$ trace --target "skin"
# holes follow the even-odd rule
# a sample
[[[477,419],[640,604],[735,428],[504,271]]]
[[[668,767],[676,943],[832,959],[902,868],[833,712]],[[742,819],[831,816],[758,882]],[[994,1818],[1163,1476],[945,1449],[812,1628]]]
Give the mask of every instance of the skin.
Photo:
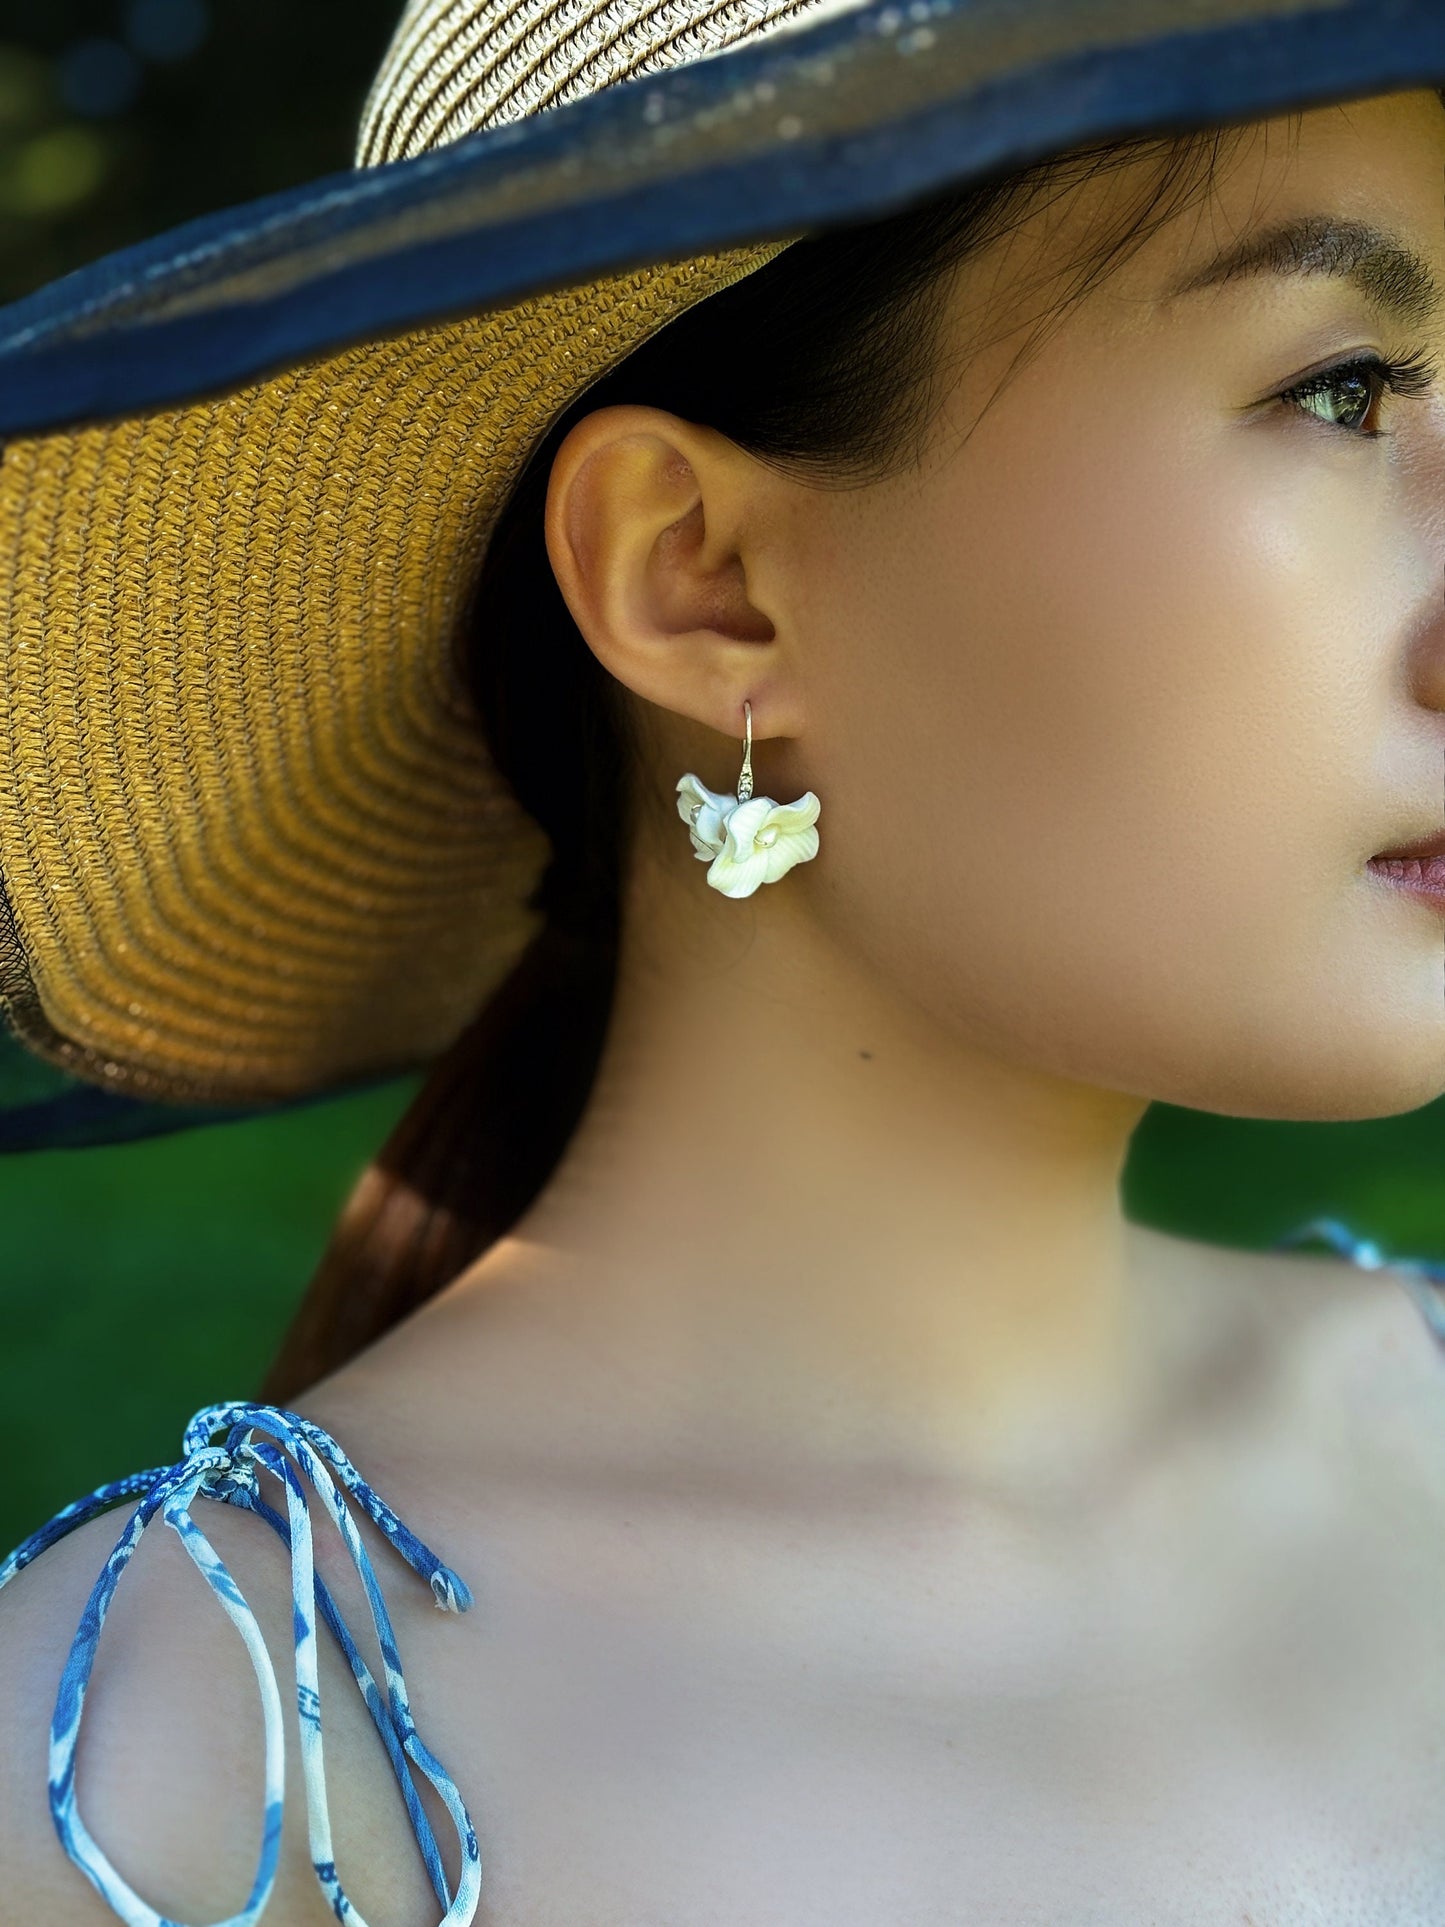
[[[1168,226],[1088,302],[979,420],[1017,341],[1007,335],[965,370],[918,466],[874,487],[833,491],[773,473],[718,434],[641,406],[601,410],[580,422],[556,457],[547,509],[548,552],[586,642],[635,698],[652,743],[616,1030],[583,1127],[535,1211],[476,1272],[477,1287],[519,1264],[574,1278],[596,1341],[649,1363],[628,1423],[715,1461],[844,1468],[883,1458],[917,1476],[1014,1487],[1089,1480],[1158,1413],[1156,1310],[1117,1188],[1131,1133],[1151,1099],[1239,1115],[1340,1120],[1406,1112],[1445,1091],[1440,921],[1364,870],[1370,854],[1440,821],[1445,695],[1445,411],[1440,398],[1384,403],[1394,440],[1371,444],[1294,407],[1256,405],[1332,354],[1397,347],[1355,292],[1327,280],[1244,283],[1161,305],[1157,291],[1252,218],[1321,206],[1394,217],[1445,279],[1439,200],[1445,113],[1422,91],[1307,115],[1296,147],[1272,123],[1241,148],[1214,199]],[[820,856],[743,903],[709,890],[675,815],[677,774],[733,788],[744,697],[752,703],[758,792],[822,798]],[[1109,180],[970,265],[955,290],[945,352],[964,349],[981,300],[1008,301],[1121,184]]]
[[[914,466],[846,491],[776,473],[710,430],[643,406],[594,411],[558,451],[547,506],[547,548],[585,642],[634,699],[648,749],[616,1015],[594,1096],[558,1171],[526,1218],[441,1296],[299,1404],[341,1438],[400,1515],[481,1587],[484,1609],[457,1623],[389,1585],[421,1727],[480,1816],[492,1927],[905,1920],[1066,1922],[1422,1923],[1445,1903],[1435,1795],[1445,1699],[1435,1622],[1445,1567],[1445,1434],[1436,1358],[1405,1294],[1345,1265],[1214,1251],[1129,1224],[1117,1188],[1132,1131],[1152,1099],[1239,1115],[1329,1120],[1404,1113],[1445,1092],[1441,921],[1365,871],[1370,854],[1440,823],[1445,716],[1445,400],[1382,400],[1375,444],[1274,397],[1325,361],[1442,342],[1443,322],[1404,342],[1342,281],[1263,279],[1164,302],[1164,287],[1256,219],[1323,208],[1399,226],[1445,286],[1445,113],[1420,90],[1252,128],[1208,201],[1169,223],[1101,284],[986,409],[1019,339],[978,340],[982,315],[1019,313],[1050,260],[1139,181],[1126,171],[1048,208],[957,276],[942,345],[961,371]],[[213,1788],[259,1786],[254,1689],[241,1647],[174,1606],[200,1583],[150,1534],[106,1625],[113,1663],[97,1693],[87,1812],[98,1836],[136,1841],[130,1873],[182,1919],[241,1904],[256,1846]],[[50,1839],[36,1741],[87,1585],[121,1525],[115,1514],[60,1545],[0,1598],[0,1637],[30,1660],[0,1732],[0,1861],[34,1887],[26,1919],[106,1921]],[[371,1917],[435,1919],[355,1691],[321,1648],[337,1857]],[[743,902],[707,890],[675,807],[678,774],[732,791],[747,698],[758,794],[820,797],[820,855]],[[285,1652],[285,1566],[235,1514],[205,1522]],[[294,1778],[281,1921],[316,1920]],[[356,1599],[324,1539],[319,1568]]]

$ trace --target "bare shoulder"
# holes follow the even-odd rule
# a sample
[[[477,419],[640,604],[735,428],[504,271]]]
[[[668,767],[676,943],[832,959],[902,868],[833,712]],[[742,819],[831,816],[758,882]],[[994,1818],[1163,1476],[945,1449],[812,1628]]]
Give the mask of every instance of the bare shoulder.
[[[1392,1263],[1369,1269],[1344,1257],[1301,1251],[1231,1252],[1234,1275],[1273,1339],[1272,1353],[1284,1363],[1286,1393],[1316,1418],[1363,1467],[1369,1465],[1445,1503],[1445,1351],[1403,1271]],[[1436,1288],[1426,1283],[1419,1288],[1429,1297]]]
[[[1327,1397],[1338,1398],[1342,1421],[1375,1457],[1382,1472],[1399,1487],[1412,1489],[1445,1519],[1445,1346],[1420,1297],[1427,1299],[1435,1313],[1445,1309],[1445,1301],[1429,1281],[1408,1279],[1396,1265],[1367,1270],[1340,1259],[1328,1262],[1342,1274],[1334,1285],[1339,1309],[1321,1328],[1315,1353],[1316,1387]]]
[[[1419,1529],[1445,1523],[1445,1354],[1406,1273],[1396,1264],[1370,1268],[1318,1249],[1253,1250],[1205,1243],[1139,1227],[1138,1250],[1168,1337],[1162,1349],[1177,1382],[1202,1388],[1201,1406],[1226,1437],[1240,1436],[1245,1423],[1306,1444],[1361,1496],[1373,1490],[1386,1506],[1415,1504]],[[1421,1293],[1431,1298],[1435,1288],[1422,1282]]]
[[[258,1680],[238,1632],[174,1532],[156,1517],[144,1532],[107,1611],[84,1703],[76,1761],[77,1805],[86,1829],[123,1879],[162,1916],[183,1921],[227,1919],[246,1905],[260,1853],[264,1778],[264,1727]],[[93,1587],[135,1507],[129,1502],[76,1529],[15,1576],[0,1594],[0,1864],[4,1867],[7,1917],[61,1927],[111,1927],[118,1916],[61,1846],[48,1806],[48,1737],[61,1675]],[[326,1774],[334,1856],[348,1894],[364,1916],[425,1927],[438,1913],[389,1765],[345,1661],[324,1629],[318,1639]],[[275,1671],[286,1726],[285,1797],[279,1866],[264,1918],[268,1927],[322,1927],[333,1918],[310,1864],[296,1709],[289,1552],[264,1520],[211,1499],[201,1499],[192,1512],[254,1611]],[[375,1671],[349,1600],[342,1609]]]

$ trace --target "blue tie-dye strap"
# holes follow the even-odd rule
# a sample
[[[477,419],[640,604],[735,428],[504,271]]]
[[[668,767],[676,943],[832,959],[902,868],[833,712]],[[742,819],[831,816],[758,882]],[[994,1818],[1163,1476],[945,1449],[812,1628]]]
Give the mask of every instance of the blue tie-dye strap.
[[[1363,1269],[1385,1269],[1398,1278],[1414,1300],[1436,1342],[1445,1350],[1445,1261],[1388,1255],[1375,1241],[1359,1236],[1340,1220],[1328,1216],[1313,1218],[1280,1238],[1274,1248],[1283,1249],[1319,1238]]]
[[[51,1812],[62,1846],[128,1927],[180,1927],[151,1907],[123,1880],[82,1823],[75,1801],[74,1764],[85,1693],[106,1610],[138,1540],[157,1510],[174,1530],[243,1637],[260,1687],[265,1729],[264,1831],[257,1870],[246,1908],[215,1927],[255,1927],[271,1894],[279,1855],[284,1785],[284,1731],[276,1677],[254,1615],[219,1556],[189,1514],[197,1493],[249,1509],[270,1523],[291,1550],[298,1706],[311,1858],[319,1883],[337,1919],[368,1927],[342,1889],[333,1859],[325,1785],[313,1607],[318,1609],[345,1653],[393,1765],[447,1927],[466,1927],[475,1917],[480,1887],[480,1854],[470,1817],[450,1776],[422,1742],[412,1719],[393,1628],[370,1560],[326,1463],[408,1564],[429,1582],[439,1607],[461,1613],[473,1604],[469,1588],[409,1531],[367,1484],[326,1430],[286,1409],[235,1401],[206,1407],[185,1428],[183,1462],[131,1474],[65,1507],[0,1564],[0,1587],[68,1532],[117,1503],[139,1495],[141,1500],[91,1592],[64,1670],[51,1727],[49,1782]],[[388,1698],[384,1700],[325,1584],[314,1572],[309,1508],[291,1461],[257,1435],[266,1432],[291,1449],[325,1504],[363,1581],[386,1673]],[[1410,1291],[1438,1343],[1445,1349],[1445,1261],[1393,1257],[1337,1219],[1317,1216],[1276,1240],[1273,1250],[1321,1239],[1361,1268],[1390,1270]],[[447,1806],[462,1845],[461,1882],[454,1900],[407,1759],[418,1763]],[[284,1485],[289,1523],[259,1495],[258,1468],[268,1471]],[[225,1443],[211,1442],[227,1426]]]
[[[411,1567],[428,1582],[440,1608],[463,1613],[473,1602],[468,1586],[412,1534],[367,1484],[325,1429],[283,1408],[232,1401],[203,1408],[185,1428],[183,1461],[109,1483],[61,1510],[0,1564],[0,1587],[64,1535],[119,1501],[141,1498],[91,1592],[63,1673],[51,1727],[49,1767],[50,1809],[62,1846],[128,1927],[179,1927],[149,1905],[119,1874],[84,1826],[75,1801],[74,1761],[86,1690],[106,1610],[140,1536],[156,1512],[172,1527],[240,1633],[250,1656],[261,1694],[265,1734],[264,1827],[257,1871],[245,1909],[214,1927],[255,1927],[272,1892],[279,1852],[284,1786],[284,1726],[275,1674],[254,1614],[188,1509],[198,1493],[254,1511],[272,1525],[291,1551],[298,1710],[311,1860],[334,1917],[367,1927],[342,1888],[334,1862],[324,1777],[315,1617],[317,1607],[344,1651],[391,1760],[447,1927],[463,1927],[475,1918],[481,1878],[478,1842],[469,1815],[449,1774],[421,1740],[412,1718],[394,1632],[370,1559],[328,1467]],[[388,1682],[385,1702],[313,1562],[310,1516],[303,1486],[290,1459],[258,1435],[268,1433],[288,1447],[322,1498],[363,1581]],[[422,1806],[408,1760],[420,1766],[446,1805],[462,1847],[461,1878],[455,1899],[450,1896],[435,1838]],[[284,1487],[289,1523],[260,1496],[258,1471],[265,1469]],[[227,1426],[224,1444],[211,1442]]]

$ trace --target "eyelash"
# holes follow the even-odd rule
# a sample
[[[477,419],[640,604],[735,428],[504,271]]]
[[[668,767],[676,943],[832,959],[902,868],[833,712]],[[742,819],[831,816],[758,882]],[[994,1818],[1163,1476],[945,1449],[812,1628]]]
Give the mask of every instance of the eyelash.
[[[1281,392],[1277,398],[1326,429],[1336,430],[1364,441],[1390,438],[1392,431],[1363,431],[1342,423],[1325,421],[1301,405],[1304,399],[1331,392],[1355,375],[1371,381],[1371,405],[1376,405],[1384,392],[1400,397],[1423,397],[1439,379],[1441,364],[1422,349],[1415,349],[1398,358],[1385,358],[1373,354],[1353,358],[1327,369]]]

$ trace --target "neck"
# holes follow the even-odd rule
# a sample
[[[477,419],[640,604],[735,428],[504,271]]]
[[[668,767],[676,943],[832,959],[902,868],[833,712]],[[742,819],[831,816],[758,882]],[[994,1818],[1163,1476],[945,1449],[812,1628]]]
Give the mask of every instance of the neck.
[[[448,1294],[465,1293],[519,1267],[567,1298],[550,1329],[576,1345],[580,1385],[625,1390],[626,1423],[637,1446],[826,1471],[876,1469],[1027,1488],[1112,1457],[1149,1405],[1148,1318],[1139,1279],[1139,1231],[1122,1216],[1118,1178],[1145,1101],[1007,1062],[899,997],[785,900],[716,905],[725,915],[700,943],[692,910],[676,912],[635,879],[614,1016],[591,1101],[557,1171],[525,1219]]]

